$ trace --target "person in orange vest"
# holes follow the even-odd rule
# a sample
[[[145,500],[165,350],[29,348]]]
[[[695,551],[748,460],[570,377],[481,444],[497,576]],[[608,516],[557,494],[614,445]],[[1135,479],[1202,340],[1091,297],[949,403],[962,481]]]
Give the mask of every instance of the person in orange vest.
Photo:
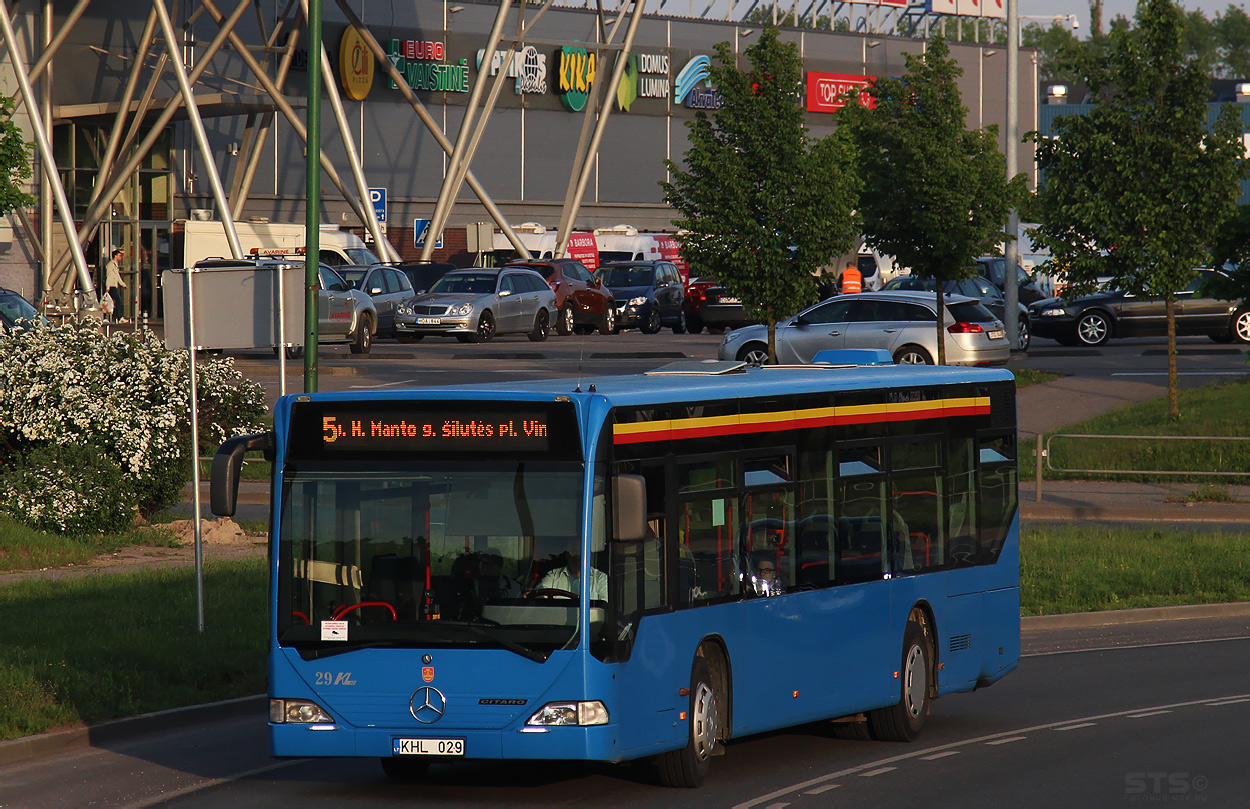
[[[841,276],[841,293],[845,294],[862,292],[862,275],[854,262],[848,262]]]

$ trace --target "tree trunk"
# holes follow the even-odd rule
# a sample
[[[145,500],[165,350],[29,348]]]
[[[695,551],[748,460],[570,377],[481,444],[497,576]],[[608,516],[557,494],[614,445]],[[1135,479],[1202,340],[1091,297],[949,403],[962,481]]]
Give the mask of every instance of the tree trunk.
[[[768,346],[768,364],[778,365],[776,347],[776,323],[775,319],[770,317],[767,322]]]
[[[1167,339],[1168,343],[1167,353],[1168,361],[1168,416],[1170,421],[1179,421],[1177,357],[1175,318],[1175,296],[1169,295],[1166,300]]]
[[[937,286],[936,296],[937,302],[937,318],[936,323],[938,356],[935,362],[939,365],[946,365],[946,357],[944,313],[944,292],[942,288],[943,284],[939,279]]]

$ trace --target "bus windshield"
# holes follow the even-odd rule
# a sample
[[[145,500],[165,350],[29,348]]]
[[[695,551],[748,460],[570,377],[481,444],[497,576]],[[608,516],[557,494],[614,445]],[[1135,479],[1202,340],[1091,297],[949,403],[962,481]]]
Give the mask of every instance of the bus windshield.
[[[367,646],[503,647],[536,659],[576,643],[580,611],[580,577],[565,575],[555,587],[556,573],[580,562],[583,466],[573,462],[489,460],[458,462],[433,461],[323,464],[287,472],[283,485],[279,551],[278,641],[319,655]],[[592,622],[601,622],[607,596],[593,589],[597,577],[591,574]]]

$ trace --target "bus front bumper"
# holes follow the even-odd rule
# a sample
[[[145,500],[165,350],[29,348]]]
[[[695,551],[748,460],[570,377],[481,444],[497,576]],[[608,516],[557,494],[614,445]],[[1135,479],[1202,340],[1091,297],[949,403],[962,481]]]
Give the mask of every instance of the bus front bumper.
[[[279,757],[388,757],[396,755],[396,749],[426,749],[437,752],[441,740],[443,748],[454,751],[456,746],[447,742],[463,741],[463,754],[421,756],[433,762],[445,762],[460,759],[528,759],[620,761],[617,726],[613,724],[584,727],[577,726],[496,730],[469,729],[448,727],[417,732],[408,729],[360,728],[338,725],[277,724],[269,723],[271,755]]]

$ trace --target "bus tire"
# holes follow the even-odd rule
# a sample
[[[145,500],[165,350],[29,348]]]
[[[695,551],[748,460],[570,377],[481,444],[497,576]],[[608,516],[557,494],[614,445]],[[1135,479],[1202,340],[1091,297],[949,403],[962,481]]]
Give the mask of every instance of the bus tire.
[[[871,711],[867,714],[869,731],[874,739],[881,741],[911,742],[917,740],[930,709],[930,690],[932,659],[932,645],[923,625],[914,612],[906,627],[902,650],[900,674],[900,700],[896,705]]]
[[[719,708],[718,699],[708,665],[704,657],[696,655],[692,668],[689,702],[689,726],[687,744],[681,749],[660,754],[656,759],[662,785],[677,788],[695,788],[701,786],[706,776],[717,741]]]
[[[410,757],[384,757],[379,759],[383,771],[389,779],[399,782],[408,783],[420,781],[427,775],[429,767],[429,759]]]
[[[832,725],[832,735],[838,739],[854,741],[867,741],[872,739],[867,720],[863,717],[856,720],[844,721],[835,721]]]

